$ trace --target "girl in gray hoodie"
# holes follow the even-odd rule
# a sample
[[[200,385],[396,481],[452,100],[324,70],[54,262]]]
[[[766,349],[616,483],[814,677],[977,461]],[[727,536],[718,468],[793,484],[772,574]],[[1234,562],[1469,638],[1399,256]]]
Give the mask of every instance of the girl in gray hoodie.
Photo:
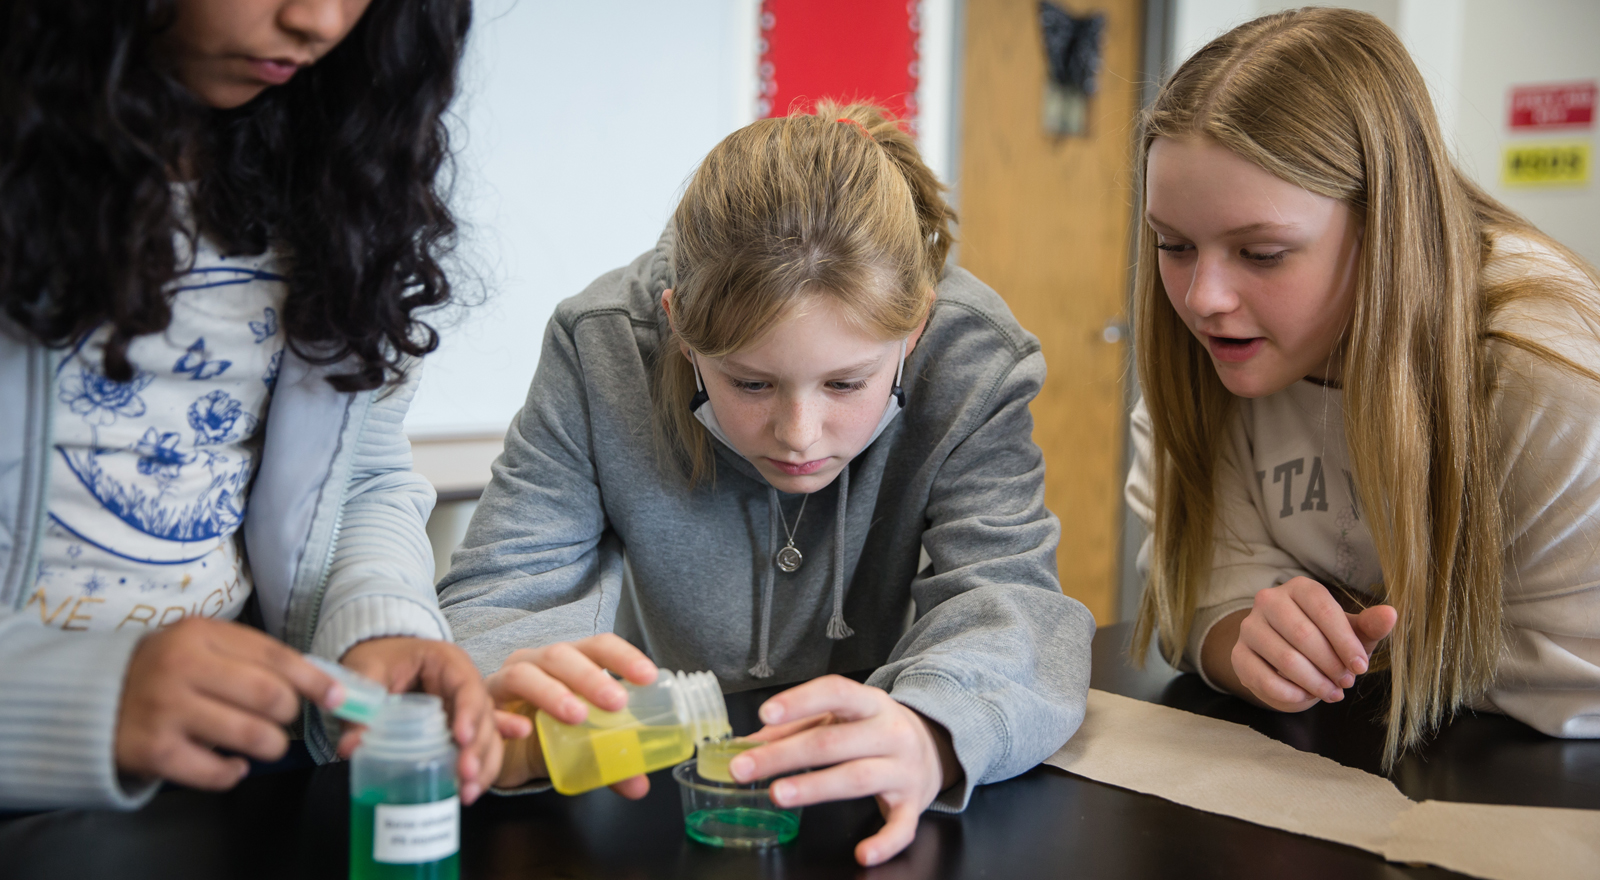
[[[606,669],[643,684],[663,667],[714,670],[726,691],[801,681],[761,706],[765,744],[734,760],[732,775],[746,781],[811,767],[825,768],[778,781],[771,792],[782,806],[875,795],[887,824],[855,850],[861,864],[884,862],[911,842],[922,809],[961,810],[975,785],[1015,776],[1057,750],[1084,716],[1093,617],[1058,589],[1055,555],[1060,523],[1044,506],[1043,463],[1027,408],[1046,375],[1038,345],[994,293],[963,270],[945,267],[952,213],[909,137],[874,107],[821,105],[817,114],[762,120],[727,137],[703,162],[657,247],[560,305],[547,328],[537,374],[440,594],[442,609],[500,701],[537,707],[568,723],[583,719],[588,703],[617,710],[625,697]],[[534,736],[509,745],[502,787],[537,785],[546,774]],[[626,796],[641,797],[648,783],[639,777],[614,786]],[[872,670],[865,684],[832,674]]]

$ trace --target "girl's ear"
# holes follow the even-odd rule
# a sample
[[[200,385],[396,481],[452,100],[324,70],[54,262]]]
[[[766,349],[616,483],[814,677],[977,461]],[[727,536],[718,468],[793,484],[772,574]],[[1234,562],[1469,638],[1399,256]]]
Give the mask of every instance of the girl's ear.
[[[673,290],[669,288],[664,290],[661,295],[661,304],[668,318],[669,326],[672,330],[673,337],[678,340],[681,354],[688,360],[692,360],[690,348],[677,334],[672,315],[672,300]]]
[[[929,315],[925,317],[908,338],[907,347],[908,356],[915,348],[919,341],[926,327],[928,318],[931,314],[933,301],[937,300],[937,294],[935,289],[929,289],[930,302]]]

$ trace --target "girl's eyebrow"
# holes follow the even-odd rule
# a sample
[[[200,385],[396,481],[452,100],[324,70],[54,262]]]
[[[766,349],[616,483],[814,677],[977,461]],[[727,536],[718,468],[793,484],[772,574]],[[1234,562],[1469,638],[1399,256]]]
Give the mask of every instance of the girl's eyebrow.
[[[1175,230],[1168,224],[1162,221],[1153,214],[1147,211],[1146,216],[1147,221],[1151,226],[1156,227],[1161,231],[1175,234]]]
[[[1300,228],[1299,224],[1262,221],[1229,229],[1223,233],[1223,237],[1230,237],[1253,234],[1263,232],[1298,232]],[[1178,234],[1172,227],[1147,211],[1146,216],[1147,222],[1160,231],[1173,234]]]
[[[1298,224],[1263,221],[1242,226],[1231,229],[1224,233],[1225,236],[1234,236],[1250,234],[1261,232],[1286,232],[1299,231]]]
[[[882,355],[827,372],[829,376],[849,376],[865,372],[875,371],[882,363],[884,359]],[[734,356],[730,355],[722,358],[722,364],[725,370],[734,371],[753,378],[770,378],[764,371],[742,364],[736,361]]]
[[[874,371],[883,363],[884,359],[882,355],[833,371],[830,375],[837,376],[850,376]]]

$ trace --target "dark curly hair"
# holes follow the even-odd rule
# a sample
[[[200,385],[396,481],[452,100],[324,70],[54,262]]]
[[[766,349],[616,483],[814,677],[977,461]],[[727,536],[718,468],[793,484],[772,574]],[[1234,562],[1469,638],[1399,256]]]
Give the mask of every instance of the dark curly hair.
[[[451,287],[440,262],[455,243],[456,226],[443,196],[449,139],[443,117],[452,98],[471,13],[470,0],[375,0],[349,35],[316,64],[236,110],[208,108],[157,66],[149,47],[175,19],[173,0],[0,0],[0,301],[7,316],[45,345],[68,345],[105,323],[111,327],[104,354],[104,373],[121,382],[133,376],[126,349],[135,337],[164,330],[171,318],[169,284],[182,270],[175,237],[183,232],[172,189],[173,169],[182,167],[194,181],[195,225],[227,254],[260,254],[271,245],[283,255],[288,292],[282,318],[293,351],[314,364],[352,363],[352,369],[328,379],[340,391],[371,389],[398,378],[404,358],[425,355],[438,346],[438,334],[416,314],[451,302]]]

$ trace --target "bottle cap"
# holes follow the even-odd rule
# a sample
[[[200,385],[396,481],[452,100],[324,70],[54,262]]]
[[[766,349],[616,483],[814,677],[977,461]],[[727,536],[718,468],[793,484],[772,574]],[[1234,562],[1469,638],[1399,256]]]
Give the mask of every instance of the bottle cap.
[[[321,657],[306,654],[304,659],[342,684],[346,697],[340,705],[329,710],[335,716],[350,722],[366,725],[371,725],[383,705],[392,699],[392,695],[380,684],[348,668]]]

